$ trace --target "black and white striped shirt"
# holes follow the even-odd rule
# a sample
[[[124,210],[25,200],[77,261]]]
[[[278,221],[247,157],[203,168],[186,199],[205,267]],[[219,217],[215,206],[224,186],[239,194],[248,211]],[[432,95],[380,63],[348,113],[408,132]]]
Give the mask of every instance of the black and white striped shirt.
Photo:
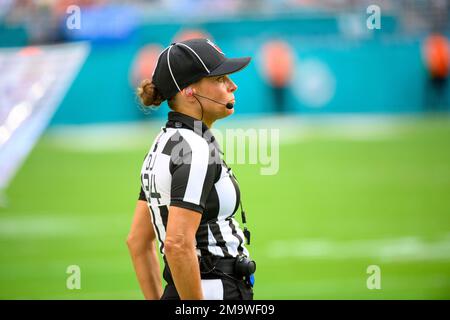
[[[204,123],[184,114],[170,111],[166,126],[159,133],[144,160],[141,172],[141,191],[139,199],[146,200],[152,215],[154,227],[159,240],[161,254],[164,254],[164,244],[166,233],[169,206],[175,206],[189,209],[201,213],[202,217],[196,236],[196,249],[198,257],[210,255],[225,257],[234,257],[241,253],[249,257],[249,253],[244,244],[244,235],[238,222],[233,218],[239,206],[240,196],[239,187],[231,171],[222,160],[222,153],[216,141]]]

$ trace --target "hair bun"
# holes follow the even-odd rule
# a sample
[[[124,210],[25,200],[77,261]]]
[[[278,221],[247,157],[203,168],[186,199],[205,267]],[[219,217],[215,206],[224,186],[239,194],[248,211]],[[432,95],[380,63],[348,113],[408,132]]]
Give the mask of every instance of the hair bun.
[[[138,87],[137,90],[137,94],[139,97],[143,106],[159,106],[164,100],[162,96],[154,84],[148,79],[144,79]]]

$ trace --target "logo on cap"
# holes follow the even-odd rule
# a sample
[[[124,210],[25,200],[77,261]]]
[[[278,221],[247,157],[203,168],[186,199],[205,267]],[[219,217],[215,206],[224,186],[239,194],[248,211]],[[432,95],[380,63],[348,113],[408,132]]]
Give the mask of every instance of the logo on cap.
[[[206,42],[210,45],[216,50],[220,53],[224,55],[225,55],[220,48],[221,47],[219,47],[214,43],[210,40],[208,39],[206,39]]]

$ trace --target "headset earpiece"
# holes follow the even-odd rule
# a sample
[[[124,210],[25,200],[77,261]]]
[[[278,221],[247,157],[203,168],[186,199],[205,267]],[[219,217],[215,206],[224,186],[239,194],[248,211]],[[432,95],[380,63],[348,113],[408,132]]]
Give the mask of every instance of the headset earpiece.
[[[186,95],[190,97],[194,95],[194,91],[193,91],[192,87],[187,87],[185,90]]]

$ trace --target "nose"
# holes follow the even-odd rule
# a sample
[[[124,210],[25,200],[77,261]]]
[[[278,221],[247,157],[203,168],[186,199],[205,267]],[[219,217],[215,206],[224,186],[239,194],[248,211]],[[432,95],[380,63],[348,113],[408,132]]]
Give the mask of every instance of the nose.
[[[236,84],[230,79],[229,80],[229,91],[231,92],[235,92],[237,89],[238,88]]]

